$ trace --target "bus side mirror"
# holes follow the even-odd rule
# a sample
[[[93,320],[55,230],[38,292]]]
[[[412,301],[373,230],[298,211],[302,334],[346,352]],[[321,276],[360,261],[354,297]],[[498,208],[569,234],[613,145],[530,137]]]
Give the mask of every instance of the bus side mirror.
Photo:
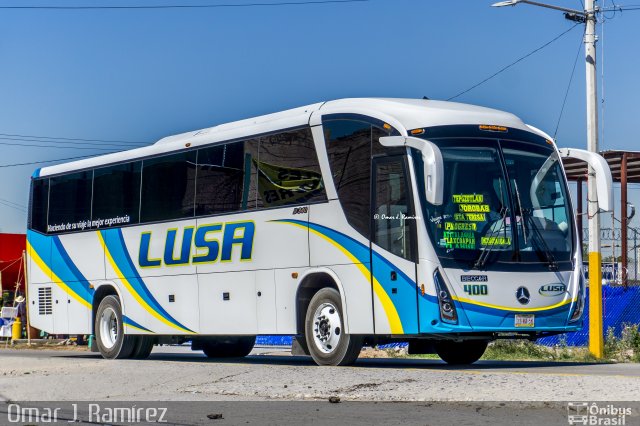
[[[599,154],[584,150],[571,148],[562,148],[558,150],[561,158],[572,158],[587,162],[590,167],[595,171],[597,200],[599,209],[606,211],[611,211],[613,207],[612,177],[610,169],[605,159]]]
[[[408,147],[416,149],[421,152],[424,165],[424,183],[426,200],[433,205],[442,205],[443,201],[444,167],[441,153],[438,147],[431,142],[420,138],[399,136],[389,136],[379,138],[381,144],[386,147]]]

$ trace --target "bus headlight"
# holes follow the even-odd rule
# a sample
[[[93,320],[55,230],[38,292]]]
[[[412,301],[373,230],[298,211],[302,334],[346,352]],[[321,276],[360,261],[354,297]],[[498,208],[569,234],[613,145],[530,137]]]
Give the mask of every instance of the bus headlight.
[[[439,306],[441,320],[446,323],[453,324],[458,324],[458,318],[454,302],[441,274],[438,269],[434,274],[434,279]]]
[[[574,322],[579,320],[582,316],[584,310],[585,304],[585,292],[584,275],[581,271],[579,278],[579,282],[577,298],[573,313],[569,321],[570,322]]]

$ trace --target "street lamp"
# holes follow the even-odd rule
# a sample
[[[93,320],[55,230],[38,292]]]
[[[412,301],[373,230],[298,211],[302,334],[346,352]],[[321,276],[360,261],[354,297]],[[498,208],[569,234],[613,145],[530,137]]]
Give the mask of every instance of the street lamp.
[[[514,6],[520,2],[520,0],[509,0],[507,1],[503,1],[495,3],[490,6],[494,7]]]
[[[546,8],[562,11],[568,13],[586,17],[588,13],[588,10],[582,11],[576,9],[566,8],[558,6],[527,0],[506,0],[508,1],[503,1],[492,4],[491,6],[495,7],[514,6],[520,3],[529,4]]]
[[[587,116],[587,138],[588,150],[598,154],[597,104],[596,73],[596,15],[595,0],[585,0],[583,11],[556,6],[529,0],[509,0],[493,3],[493,7],[515,6],[520,3],[528,4],[565,12],[565,18],[582,23],[586,25],[584,37],[586,62]],[[602,302],[600,235],[600,218],[598,212],[595,175],[594,170],[589,166],[588,187],[589,248],[589,277],[597,279],[590,279],[589,312],[589,350],[597,358],[602,358],[604,354]]]

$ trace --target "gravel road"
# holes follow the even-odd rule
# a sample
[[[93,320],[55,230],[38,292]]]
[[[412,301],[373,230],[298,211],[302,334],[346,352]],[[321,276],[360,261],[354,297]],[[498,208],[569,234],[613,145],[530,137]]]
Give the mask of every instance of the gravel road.
[[[0,398],[7,400],[79,400],[208,401],[323,400],[336,395],[345,401],[640,401],[640,364],[596,364],[537,362],[497,362],[483,361],[468,367],[450,367],[437,360],[395,359],[361,359],[352,367],[317,367],[307,357],[294,357],[277,348],[258,348],[247,358],[222,361],[209,359],[185,347],[156,347],[148,360],[103,360],[99,355],[83,351],[53,350],[0,350]]]

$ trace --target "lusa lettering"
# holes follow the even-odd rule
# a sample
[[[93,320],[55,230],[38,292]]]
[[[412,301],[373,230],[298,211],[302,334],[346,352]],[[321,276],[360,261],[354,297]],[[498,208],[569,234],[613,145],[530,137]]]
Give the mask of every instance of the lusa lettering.
[[[167,266],[175,266],[191,264],[203,264],[219,262],[232,262],[234,247],[237,246],[236,253],[239,249],[239,261],[250,261],[252,257],[253,241],[255,233],[255,223],[250,221],[242,222],[207,224],[196,227],[186,227],[182,229],[182,235],[179,239],[179,230],[175,228],[167,230],[163,253],[151,251],[151,238],[156,238],[151,231],[141,233],[138,264],[143,268],[160,267],[163,263]]]

